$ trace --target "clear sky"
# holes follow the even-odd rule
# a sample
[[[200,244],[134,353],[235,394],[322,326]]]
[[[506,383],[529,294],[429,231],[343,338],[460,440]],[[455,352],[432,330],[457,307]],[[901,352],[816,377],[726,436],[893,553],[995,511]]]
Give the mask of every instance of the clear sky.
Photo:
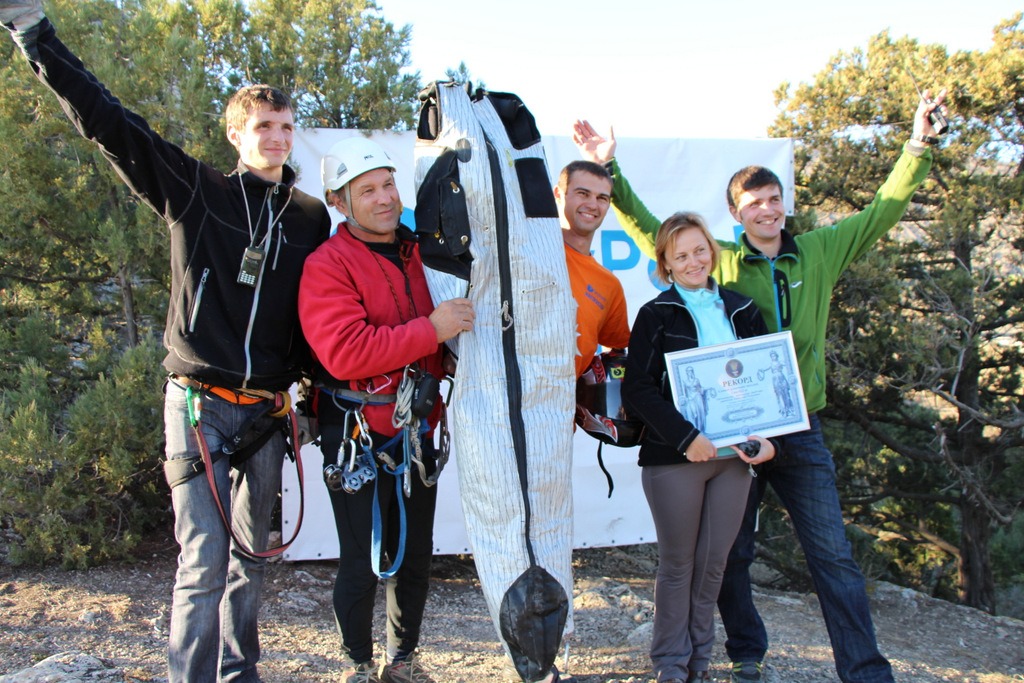
[[[517,93],[535,116],[543,135],[567,135],[575,118],[588,118],[603,130],[613,124],[617,137],[763,138],[776,113],[772,94],[780,82],[808,82],[836,52],[866,47],[869,38],[887,29],[893,37],[909,36],[925,43],[942,43],[952,50],[990,48],[993,27],[1024,8],[1020,0],[859,0],[853,3],[816,0],[707,0],[697,3],[686,0],[601,0],[577,3],[560,0],[441,0],[377,0],[385,18],[397,26],[412,25],[412,69],[419,70],[423,83],[442,78],[463,60],[474,78],[482,79],[490,90]],[[916,74],[923,87],[940,84],[941,74]]]

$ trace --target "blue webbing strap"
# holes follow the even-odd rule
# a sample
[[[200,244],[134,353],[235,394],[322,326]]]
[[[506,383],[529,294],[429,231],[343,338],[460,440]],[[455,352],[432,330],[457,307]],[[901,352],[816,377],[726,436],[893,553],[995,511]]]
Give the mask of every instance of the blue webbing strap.
[[[407,528],[402,481],[402,476],[408,468],[408,454],[407,449],[403,448],[405,452],[402,463],[393,469],[381,462],[379,467],[388,473],[394,476],[399,509],[399,536],[397,553],[389,569],[382,572],[380,568],[383,542],[383,531],[378,492],[379,477],[374,478],[374,486],[371,541],[372,567],[374,574],[383,579],[391,578],[397,573],[401,566],[404,556],[407,532]],[[404,437],[405,429],[386,443],[380,450],[385,452]]]

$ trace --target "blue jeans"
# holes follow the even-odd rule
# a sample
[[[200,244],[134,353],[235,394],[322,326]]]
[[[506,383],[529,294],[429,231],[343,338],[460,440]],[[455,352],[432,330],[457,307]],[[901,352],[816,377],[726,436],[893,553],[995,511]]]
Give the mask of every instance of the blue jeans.
[[[228,681],[248,682],[259,681],[256,665],[260,655],[257,620],[266,561],[248,558],[235,547],[217,509],[205,473],[173,488],[171,497],[175,516],[175,535],[180,547],[171,614],[168,659],[169,683]],[[238,468],[231,468],[227,456],[217,461],[214,467],[219,494],[237,537],[253,551],[266,550],[273,508],[279,492],[285,443],[283,434],[276,432],[264,447]],[[190,424],[184,389],[170,382],[166,386],[165,407],[166,456],[168,460],[199,455],[199,442]],[[219,452],[224,441],[232,436],[249,416],[262,407],[237,405],[203,394],[200,425],[212,453]]]
[[[767,484],[771,485],[789,514],[805,555],[832,645],[837,672],[844,683],[893,683],[890,664],[878,651],[863,575],[852,556],[851,546],[846,536],[835,480],[833,457],[824,442],[818,417],[811,415],[811,429],[783,437],[782,453],[764,466],[754,482],[743,523],[729,557],[718,601],[719,610],[727,633],[726,649],[731,661],[761,661],[768,649],[767,633],[752,599],[749,570],[754,557],[756,514]]]

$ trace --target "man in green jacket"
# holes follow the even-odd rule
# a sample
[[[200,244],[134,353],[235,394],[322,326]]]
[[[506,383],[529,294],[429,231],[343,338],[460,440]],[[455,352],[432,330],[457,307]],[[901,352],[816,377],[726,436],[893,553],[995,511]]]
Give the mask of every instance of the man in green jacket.
[[[727,634],[726,650],[733,663],[732,683],[762,682],[762,661],[767,649],[767,633],[752,599],[749,570],[754,557],[755,516],[767,484],[771,484],[789,513],[807,560],[833,648],[837,671],[843,683],[893,683],[890,664],[878,650],[863,577],[846,538],[832,455],[824,442],[817,414],[825,405],[825,335],[833,290],[843,271],[901,219],[915,191],[931,169],[931,146],[939,141],[928,115],[942,105],[945,90],[932,102],[926,90],[914,117],[913,133],[891,173],[868,208],[835,224],[795,236],[786,231],[781,181],[765,167],[745,167],[731,178],[727,191],[730,213],[744,229],[738,242],[720,241],[723,254],[713,277],[722,285],[754,299],[772,332],[792,331],[811,428],[783,438],[783,455],[768,463],[753,483],[744,522],[730,555],[718,603]],[[614,178],[612,204],[620,223],[645,254],[653,258],[655,237],[661,223],[633,192],[614,158],[616,139],[602,137],[584,120],[574,126],[574,139],[583,158],[607,165]]]

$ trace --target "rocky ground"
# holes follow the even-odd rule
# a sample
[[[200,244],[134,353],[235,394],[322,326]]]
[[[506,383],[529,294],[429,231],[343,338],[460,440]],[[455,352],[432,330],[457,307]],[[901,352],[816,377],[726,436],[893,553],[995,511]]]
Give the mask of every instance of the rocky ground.
[[[154,548],[145,562],[76,572],[16,569],[0,564],[0,683],[69,682],[73,681],[148,682],[165,681],[164,658],[175,551],[171,545]],[[886,584],[871,584],[871,597],[879,638],[900,683],[1007,683],[1024,681],[1024,621],[995,617]],[[652,594],[656,557],[653,545],[576,551],[576,627],[567,667],[580,683],[637,683],[651,681],[647,653],[653,607]],[[261,614],[263,657],[260,669],[266,682],[330,681],[339,679],[340,662],[330,600],[334,563],[272,564]],[[469,557],[439,557],[435,564],[435,577],[425,623],[421,657],[440,683],[504,679],[505,664]],[[773,641],[766,669],[771,683],[812,683],[838,680],[815,596],[758,589],[756,596]],[[728,681],[720,627],[713,681]],[[42,670],[29,668],[57,654]],[[73,673],[53,673],[63,668]]]

